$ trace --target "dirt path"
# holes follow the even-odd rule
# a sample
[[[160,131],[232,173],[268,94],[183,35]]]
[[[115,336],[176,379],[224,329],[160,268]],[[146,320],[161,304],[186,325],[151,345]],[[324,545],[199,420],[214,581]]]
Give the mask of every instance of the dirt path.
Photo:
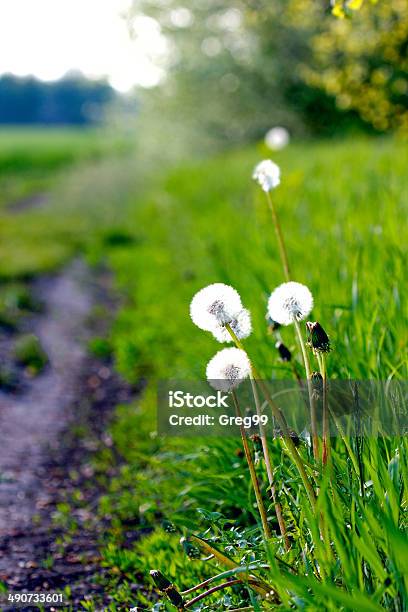
[[[0,536],[13,530],[27,527],[41,500],[42,493],[38,475],[38,471],[44,460],[44,453],[49,444],[57,446],[59,442],[59,435],[66,425],[68,415],[67,410],[72,402],[78,380],[86,355],[84,348],[86,337],[86,319],[92,309],[92,295],[86,284],[86,269],[77,262],[53,280],[44,282],[36,288],[46,307],[46,315],[33,318],[31,331],[38,336],[50,360],[50,365],[43,374],[31,381],[26,392],[21,395],[0,395],[0,430],[1,434],[0,457],[0,471],[2,478],[0,485]]]
[[[109,366],[87,357],[86,342],[90,335],[89,322],[93,306],[101,300],[107,289],[94,283],[88,269],[79,262],[74,262],[56,277],[40,281],[33,287],[45,305],[45,312],[34,316],[28,322],[29,330],[38,336],[50,359],[50,364],[42,374],[28,382],[21,394],[0,394],[0,578],[12,591],[31,590],[60,590],[64,585],[77,583],[77,588],[73,588],[72,601],[78,603],[85,594],[97,588],[90,579],[97,569],[97,535],[89,526],[89,519],[97,500],[98,491],[89,487],[83,510],[76,518],[79,526],[77,534],[63,545],[57,544],[65,533],[52,522],[55,509],[72,486],[70,471],[75,470],[79,475],[76,484],[83,478],[92,477],[88,462],[89,456],[99,443],[75,439],[69,434],[71,424],[78,419],[87,425],[94,421],[96,425],[92,434],[104,444],[110,444],[102,430],[106,417],[117,403],[130,400],[132,391],[115,376]]]
[[[8,212],[16,214],[21,213],[33,208],[39,208],[43,206],[48,203],[49,199],[49,193],[36,193],[24,197],[12,202],[7,207]]]

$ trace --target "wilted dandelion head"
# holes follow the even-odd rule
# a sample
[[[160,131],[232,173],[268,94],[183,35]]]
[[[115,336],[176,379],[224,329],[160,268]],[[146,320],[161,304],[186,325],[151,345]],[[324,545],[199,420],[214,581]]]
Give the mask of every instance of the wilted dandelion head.
[[[234,333],[238,339],[243,339],[248,337],[251,333],[252,329],[251,316],[249,310],[242,308],[239,312],[234,315],[229,324]],[[229,332],[224,325],[218,325],[211,330],[215,338],[220,342],[232,342],[233,340]]]
[[[202,289],[196,293],[191,302],[190,307],[190,315],[193,322],[201,329],[208,331],[212,331],[219,326],[231,322],[236,314],[243,308],[239,294],[233,287],[220,283],[214,283]]]
[[[266,133],[265,138],[265,143],[270,149],[275,151],[283,149],[284,147],[288,145],[290,138],[289,132],[286,128],[277,126],[271,129]]]
[[[309,315],[313,307],[313,297],[308,287],[300,283],[291,281],[291,282],[284,283],[277,287],[271,294],[268,301],[268,314],[271,319],[283,325],[288,325],[296,321],[302,320]]]
[[[249,376],[251,369],[250,361],[245,351],[237,348],[227,348],[218,352],[207,364],[206,373],[207,378],[211,386],[215,389],[221,391],[228,392],[234,389],[245,379]]]
[[[270,160],[264,160],[255,167],[253,173],[252,178],[260,185],[264,192],[268,192],[277,187],[280,183],[280,170],[279,166]]]

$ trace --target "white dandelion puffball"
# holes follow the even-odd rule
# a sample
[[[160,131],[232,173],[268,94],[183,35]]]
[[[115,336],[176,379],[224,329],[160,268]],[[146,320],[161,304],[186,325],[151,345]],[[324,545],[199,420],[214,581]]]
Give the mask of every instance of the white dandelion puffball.
[[[228,392],[236,388],[242,381],[248,377],[251,371],[251,365],[248,357],[244,350],[236,348],[227,348],[218,352],[207,364],[206,373],[207,378],[211,386],[215,389],[221,391]]]
[[[281,150],[289,144],[290,136],[288,131],[286,128],[277,126],[271,129],[266,133],[265,138],[265,143],[271,150],[276,151]]]
[[[268,301],[268,314],[271,319],[283,325],[288,325],[296,321],[302,320],[309,315],[313,307],[313,296],[309,289],[304,285],[297,282],[289,282],[281,284],[271,294]]]
[[[193,298],[190,305],[190,316],[195,325],[206,331],[212,331],[218,326],[232,321],[236,313],[243,309],[241,299],[237,291],[231,286],[220,283],[214,283],[200,290]]]
[[[238,339],[242,339],[246,338],[251,334],[252,330],[251,316],[249,310],[244,308],[234,315],[229,324]],[[218,325],[211,330],[215,338],[220,342],[232,342],[233,340],[228,330],[222,325]]]
[[[264,160],[255,167],[252,177],[260,185],[263,191],[268,192],[277,187],[280,183],[280,170],[279,166],[270,160]]]

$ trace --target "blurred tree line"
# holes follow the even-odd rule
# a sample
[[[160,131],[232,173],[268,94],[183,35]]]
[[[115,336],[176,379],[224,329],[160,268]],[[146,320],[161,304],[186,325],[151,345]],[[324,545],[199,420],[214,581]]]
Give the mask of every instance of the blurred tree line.
[[[106,106],[114,101],[116,95],[114,90],[104,81],[91,81],[80,75],[69,75],[57,81],[51,82],[44,82],[32,77],[19,78],[11,75],[6,75],[0,78],[0,124],[40,124],[63,125],[81,125],[102,122]]]
[[[193,132],[212,143],[237,143],[258,139],[273,125],[285,125],[293,134],[325,136],[352,131],[386,132],[392,129],[408,130],[408,73],[407,58],[408,36],[408,0],[384,0],[377,3],[359,0],[271,0],[226,1],[221,0],[135,0],[129,18],[129,29],[136,14],[144,14],[156,19],[168,41],[167,76],[159,86],[144,95],[145,125],[168,123],[191,139]]]

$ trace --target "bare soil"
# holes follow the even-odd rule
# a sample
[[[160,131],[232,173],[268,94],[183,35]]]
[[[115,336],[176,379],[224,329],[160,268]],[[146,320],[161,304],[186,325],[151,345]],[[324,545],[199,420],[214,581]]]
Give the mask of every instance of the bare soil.
[[[96,324],[92,315],[95,306],[105,304],[111,312],[115,307],[109,296],[109,277],[99,273],[97,280],[83,263],[76,261],[56,276],[35,281],[33,292],[44,304],[43,312],[30,316],[25,323],[26,329],[38,336],[49,357],[49,364],[41,374],[31,379],[23,372],[24,379],[17,392],[0,394],[0,579],[11,592],[59,592],[68,585],[72,594],[65,600],[72,610],[82,609],[80,602],[86,597],[99,597],[102,610],[109,604],[110,598],[98,583],[100,572],[98,542],[104,527],[95,519],[95,511],[101,491],[97,483],[93,481],[92,455],[104,446],[112,446],[105,429],[117,404],[130,401],[137,390],[131,388],[115,374],[109,363],[89,356],[86,346]],[[76,491],[80,491],[81,504],[64,519],[76,525],[68,531],[57,517],[64,517],[64,502]],[[17,609],[5,604],[3,610]],[[27,606],[24,610],[35,610],[39,608]],[[106,327],[106,321],[98,324]]]
[[[49,195],[46,193],[34,193],[36,194],[29,195],[19,199],[11,203],[7,208],[8,212],[15,213],[21,213],[33,208],[39,208],[43,206],[48,203],[49,199]]]

